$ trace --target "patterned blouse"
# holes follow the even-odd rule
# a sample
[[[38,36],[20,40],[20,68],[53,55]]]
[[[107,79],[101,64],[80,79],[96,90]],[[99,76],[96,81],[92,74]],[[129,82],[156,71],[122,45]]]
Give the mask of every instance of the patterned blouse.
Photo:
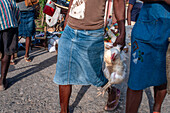
[[[16,4],[15,0],[0,0],[0,31],[10,28],[14,28],[19,26],[18,25],[20,18],[20,13],[19,9]]]

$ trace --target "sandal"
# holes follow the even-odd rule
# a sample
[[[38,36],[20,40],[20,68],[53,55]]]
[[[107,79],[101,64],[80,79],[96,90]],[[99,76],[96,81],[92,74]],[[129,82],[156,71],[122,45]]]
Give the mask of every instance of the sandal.
[[[24,57],[25,61],[27,62],[31,62],[31,59],[28,57]]]
[[[10,60],[10,65],[15,65],[15,61],[14,60]]]
[[[116,109],[118,105],[120,97],[120,91],[121,90],[117,89],[116,96],[116,100],[110,101],[112,102],[107,102],[107,104],[104,108],[105,111],[112,111]],[[110,106],[112,106],[110,105],[115,105],[111,108],[107,107]]]

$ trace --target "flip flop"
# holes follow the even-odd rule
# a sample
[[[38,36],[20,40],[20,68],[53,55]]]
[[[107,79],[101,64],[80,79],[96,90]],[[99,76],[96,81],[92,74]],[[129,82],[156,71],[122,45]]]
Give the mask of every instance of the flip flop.
[[[31,62],[32,60],[28,57],[24,57],[25,61],[27,62]]]
[[[120,90],[118,88],[117,90],[116,94],[117,92],[116,96],[116,100],[110,101],[112,102],[107,102],[107,104],[104,108],[105,111],[112,111],[116,109],[118,105],[120,97]],[[111,108],[110,108],[107,106],[112,104],[116,104]]]
[[[14,60],[10,60],[10,65],[15,65],[15,61]]]

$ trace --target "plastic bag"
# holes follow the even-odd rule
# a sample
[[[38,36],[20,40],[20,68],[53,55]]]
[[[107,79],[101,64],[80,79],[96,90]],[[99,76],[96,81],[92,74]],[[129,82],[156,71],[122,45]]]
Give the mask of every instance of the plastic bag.
[[[46,38],[48,38],[48,51],[51,52],[55,52],[56,50],[55,45],[58,44],[59,39],[60,38],[54,35],[51,36]]]
[[[55,6],[53,2],[50,1],[52,0],[48,0],[43,10],[43,14],[44,13],[50,16],[54,16],[53,15],[55,11],[56,6]]]
[[[53,15],[53,16],[46,15],[46,23],[51,27],[57,24],[58,19],[61,11],[61,8],[56,7],[55,11]]]

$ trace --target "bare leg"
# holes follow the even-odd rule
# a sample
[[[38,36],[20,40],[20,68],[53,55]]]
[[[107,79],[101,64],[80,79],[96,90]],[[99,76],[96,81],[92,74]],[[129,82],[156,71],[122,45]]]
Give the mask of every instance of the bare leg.
[[[26,48],[25,57],[29,57],[29,49],[31,41],[31,37],[26,37],[26,45],[25,50]]]
[[[138,109],[140,105],[142,98],[142,96],[143,90],[132,90],[128,87],[127,91],[126,100],[126,113],[137,113],[138,111]]]
[[[59,113],[69,113],[69,100],[71,95],[72,89],[72,85],[59,85],[59,92],[60,100],[61,112]]]
[[[120,91],[114,87],[110,87],[109,89],[108,87],[108,99],[107,104],[104,109],[107,111],[111,111],[115,110],[118,104],[120,96]]]
[[[154,89],[154,99],[155,101],[153,109],[154,112],[160,112],[161,110],[161,106],[165,97],[167,92],[166,87],[167,89],[167,84],[164,84],[160,86],[155,86]]]
[[[5,88],[6,88],[6,78],[9,66],[10,62],[11,55],[4,55],[3,57],[2,55],[1,66],[1,71],[0,84],[1,88],[2,86]],[[4,90],[2,88],[0,90]]]
[[[29,49],[31,41],[31,37],[26,37],[26,45],[25,50],[26,50],[24,59],[25,59],[26,62],[31,62],[31,59],[29,57]]]
[[[15,65],[15,60],[14,62],[15,58],[13,53],[11,56],[10,63],[10,65]]]

